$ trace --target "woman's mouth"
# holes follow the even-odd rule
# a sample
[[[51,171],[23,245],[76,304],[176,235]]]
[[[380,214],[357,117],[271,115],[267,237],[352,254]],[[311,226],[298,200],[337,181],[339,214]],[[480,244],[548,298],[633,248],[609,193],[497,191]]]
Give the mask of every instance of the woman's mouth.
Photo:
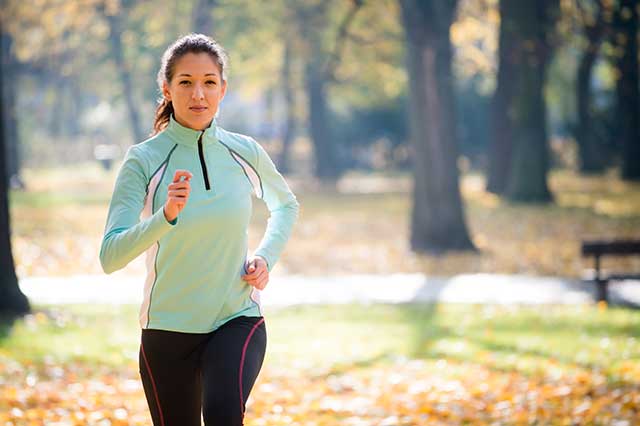
[[[208,108],[204,106],[196,106],[188,108],[194,112],[202,112],[206,110]]]

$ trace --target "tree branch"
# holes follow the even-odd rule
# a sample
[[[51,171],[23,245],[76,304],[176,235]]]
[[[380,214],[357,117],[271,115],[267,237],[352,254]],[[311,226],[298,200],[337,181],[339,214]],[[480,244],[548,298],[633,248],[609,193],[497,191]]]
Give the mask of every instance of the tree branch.
[[[345,45],[344,41],[347,37],[349,28],[358,12],[364,4],[364,0],[351,0],[352,7],[350,9],[344,17],[337,32],[334,50],[325,63],[323,70],[323,74],[327,80],[335,80],[335,69],[341,58]]]

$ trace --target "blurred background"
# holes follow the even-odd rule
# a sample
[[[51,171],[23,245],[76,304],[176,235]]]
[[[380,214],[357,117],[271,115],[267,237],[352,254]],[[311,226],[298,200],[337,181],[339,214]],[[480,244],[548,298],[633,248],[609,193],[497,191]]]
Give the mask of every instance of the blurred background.
[[[145,269],[143,256],[112,275],[103,275],[98,255],[115,178],[127,148],[149,137],[159,93],[156,80],[162,53],[178,36],[197,31],[212,36],[224,46],[230,57],[228,89],[217,120],[224,129],[253,136],[266,149],[302,204],[299,221],[263,295],[271,320],[269,356],[248,408],[251,424],[403,425],[426,424],[574,424],[631,425],[640,423],[640,327],[638,274],[640,267],[640,80],[638,48],[639,3],[635,0],[273,0],[160,0],[3,0],[1,4],[1,125],[0,174],[7,179],[0,189],[0,312],[9,319],[0,331],[0,425],[53,424],[138,425],[149,421],[137,372],[137,311]],[[627,240],[630,256],[602,257],[601,270],[628,276],[611,288],[612,300],[597,302],[593,257],[582,256],[583,241]],[[269,211],[255,201],[249,248],[254,249],[263,235]]]

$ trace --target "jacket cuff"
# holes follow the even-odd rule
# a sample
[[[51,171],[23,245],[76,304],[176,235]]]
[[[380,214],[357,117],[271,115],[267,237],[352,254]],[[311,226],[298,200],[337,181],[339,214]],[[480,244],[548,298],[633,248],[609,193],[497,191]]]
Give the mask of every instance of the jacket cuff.
[[[254,255],[260,257],[264,259],[267,265],[268,271],[271,272],[272,268],[272,263],[270,259],[264,254],[259,252],[254,253]]]
[[[179,215],[172,221],[168,221],[164,214],[164,207],[161,207],[152,215],[151,220],[150,227],[156,229],[171,229],[177,224]]]

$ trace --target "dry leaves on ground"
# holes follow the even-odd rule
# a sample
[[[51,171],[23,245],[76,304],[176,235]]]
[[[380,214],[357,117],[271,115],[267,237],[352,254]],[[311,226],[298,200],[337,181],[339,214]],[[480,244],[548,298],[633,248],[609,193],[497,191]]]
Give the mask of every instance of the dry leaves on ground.
[[[429,425],[600,425],[631,426],[640,423],[640,372],[630,364],[629,381],[613,384],[597,371],[578,370],[568,373],[561,369],[549,368],[547,374],[536,377],[528,377],[513,371],[493,370],[478,364],[453,362],[445,360],[412,360],[397,358],[391,362],[339,372],[325,371],[280,370],[265,365],[250,397],[246,425],[263,426],[298,425],[302,426]],[[0,358],[0,424],[4,426],[38,426],[97,425],[101,426],[150,425],[150,420],[136,365],[130,364],[117,369],[74,363],[58,365],[50,361],[39,364],[21,364],[13,360]]]

